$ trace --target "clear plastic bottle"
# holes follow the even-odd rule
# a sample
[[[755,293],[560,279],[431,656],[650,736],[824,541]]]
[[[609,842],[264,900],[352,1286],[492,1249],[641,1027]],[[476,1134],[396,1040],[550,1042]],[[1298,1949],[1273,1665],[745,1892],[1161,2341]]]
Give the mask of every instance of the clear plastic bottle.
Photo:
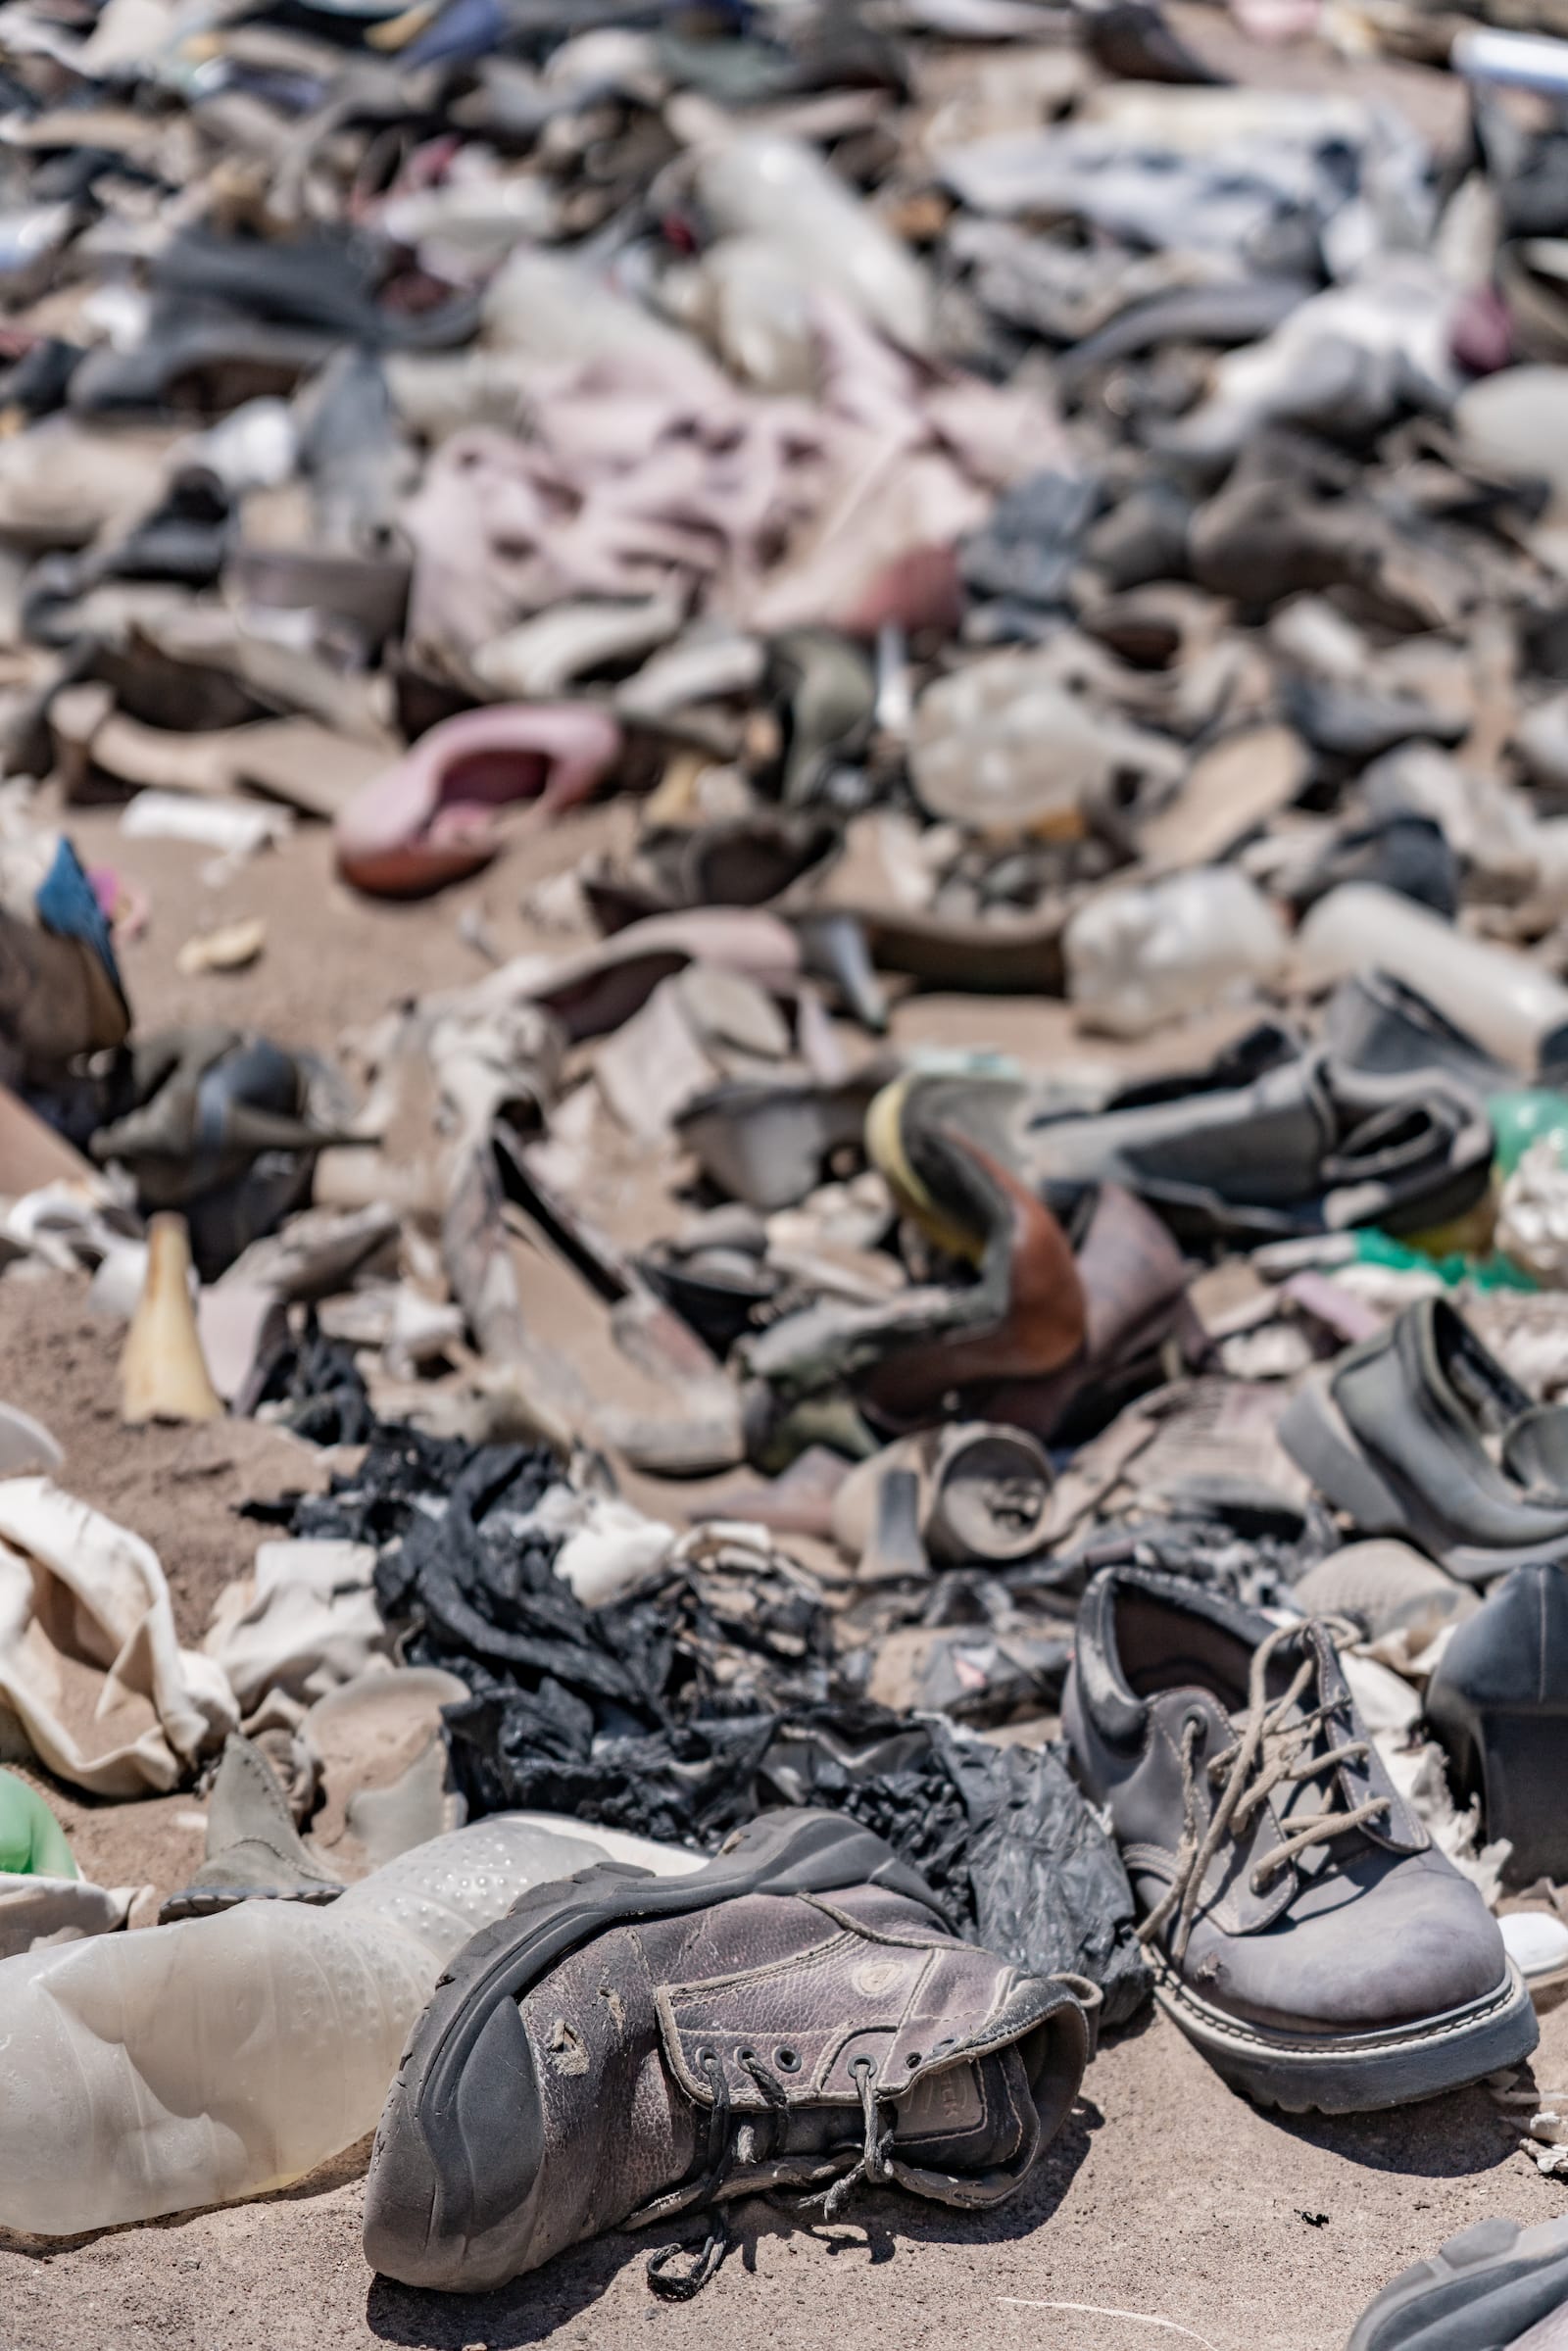
[[[1148,884],[1111,887],[1085,902],[1068,923],[1063,942],[1069,993],[1083,1026],[1114,1035],[1139,1036],[1170,1020],[1212,1008],[1279,976],[1288,955],[1288,938],[1277,914],[1252,883],[1234,866],[1199,868]]]
[[[698,1866],[700,1856],[547,1816],[514,1814],[484,1821],[407,1852],[321,1908],[280,1901],[250,1901],[214,1917],[32,1951],[0,1963],[0,2226],[58,2236],[273,2190],[296,2180],[374,2129],[409,2033],[446,1963],[476,1929],[500,1916],[527,1887],[614,1857],[666,1874]]]
[[[914,256],[813,149],[790,138],[751,135],[726,139],[700,159],[696,183],[706,213],[722,234],[763,241],[789,262],[804,286],[827,286],[905,350],[924,353],[932,342],[932,294],[924,272]]]

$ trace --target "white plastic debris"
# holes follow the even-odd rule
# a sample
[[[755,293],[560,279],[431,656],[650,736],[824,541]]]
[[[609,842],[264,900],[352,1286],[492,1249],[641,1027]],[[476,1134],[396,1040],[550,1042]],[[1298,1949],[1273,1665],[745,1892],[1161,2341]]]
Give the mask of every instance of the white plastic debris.
[[[277,2189],[367,2135],[375,2124],[410,2032],[445,1964],[476,1930],[498,1917],[529,1886],[615,1857],[665,1875],[698,1867],[701,1856],[545,1816],[499,1816],[411,1849],[321,1908],[287,1902],[246,1902],[218,1915],[0,1961],[0,2225],[58,2236]]]
[[[1209,867],[1176,875],[1148,887],[1111,888],[1089,900],[1070,920],[1064,938],[1068,992],[1085,1025],[1122,1036],[1137,1036],[1190,1013],[1207,1010],[1280,975],[1288,955],[1287,937],[1278,915],[1252,883],[1235,867]]]
[[[1505,1838],[1482,1845],[1480,1804],[1474,1803],[1461,1813],[1455,1806],[1448,1787],[1443,1750],[1434,1743],[1407,1746],[1401,1733],[1373,1734],[1377,1747],[1398,1793],[1427,1828],[1439,1849],[1478,1887],[1489,1906],[1494,1910],[1502,1892],[1501,1875],[1513,1847]]]
[[[1498,1251],[1548,1289],[1568,1289],[1568,1176],[1555,1138],[1545,1134],[1527,1148],[1503,1187],[1498,1206],[1495,1239]]]
[[[0,1480],[0,1726],[10,1717],[38,1759],[69,1784],[100,1795],[124,1797],[171,1790],[239,1721],[227,1680],[212,1661],[179,1648],[164,1569],[151,1545],[40,1476]]]

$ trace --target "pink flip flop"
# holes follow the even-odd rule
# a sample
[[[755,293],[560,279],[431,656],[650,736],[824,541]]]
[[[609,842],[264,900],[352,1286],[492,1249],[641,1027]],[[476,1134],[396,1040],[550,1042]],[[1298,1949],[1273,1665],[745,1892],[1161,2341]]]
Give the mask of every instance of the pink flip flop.
[[[432,727],[394,764],[357,792],[337,820],[335,838],[337,868],[344,879],[368,893],[396,897],[422,896],[481,869],[504,845],[495,812],[520,801],[535,801],[545,815],[584,801],[617,759],[623,746],[620,728],[607,712],[579,705],[497,705],[466,712]]]

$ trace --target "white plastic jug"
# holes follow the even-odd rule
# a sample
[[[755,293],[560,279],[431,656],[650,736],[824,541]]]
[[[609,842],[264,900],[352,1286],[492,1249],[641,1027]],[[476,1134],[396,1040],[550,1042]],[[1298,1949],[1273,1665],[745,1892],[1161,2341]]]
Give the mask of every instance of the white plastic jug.
[[[1545,1050],[1556,1058],[1568,1030],[1568,988],[1538,962],[1507,946],[1473,938],[1426,907],[1374,884],[1343,884],[1318,903],[1304,919],[1297,940],[1299,974],[1307,987],[1327,985],[1359,970],[1379,968],[1421,993],[1444,1015],[1496,1056],[1526,1075],[1535,1075]]]
[[[403,1854],[324,1907],[260,1899],[201,1920],[37,1950],[0,1962],[0,2225],[55,2236],[275,2190],[365,2136],[376,2124],[411,2030],[454,1952],[529,1887],[609,1859],[629,1860],[666,1876],[701,1866],[701,1856],[550,1816],[511,1814],[476,1824]]]

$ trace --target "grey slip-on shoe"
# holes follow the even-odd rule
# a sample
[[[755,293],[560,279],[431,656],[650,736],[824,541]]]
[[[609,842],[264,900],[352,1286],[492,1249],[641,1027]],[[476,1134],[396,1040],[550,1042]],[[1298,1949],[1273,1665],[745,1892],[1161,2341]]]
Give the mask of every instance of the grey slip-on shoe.
[[[1444,1298],[1425,1298],[1404,1308],[1393,1325],[1307,1377],[1280,1422],[1280,1440],[1324,1495],[1365,1534],[1405,1535],[1456,1577],[1480,1584],[1525,1564],[1568,1558],[1568,1408],[1535,1405]]]

